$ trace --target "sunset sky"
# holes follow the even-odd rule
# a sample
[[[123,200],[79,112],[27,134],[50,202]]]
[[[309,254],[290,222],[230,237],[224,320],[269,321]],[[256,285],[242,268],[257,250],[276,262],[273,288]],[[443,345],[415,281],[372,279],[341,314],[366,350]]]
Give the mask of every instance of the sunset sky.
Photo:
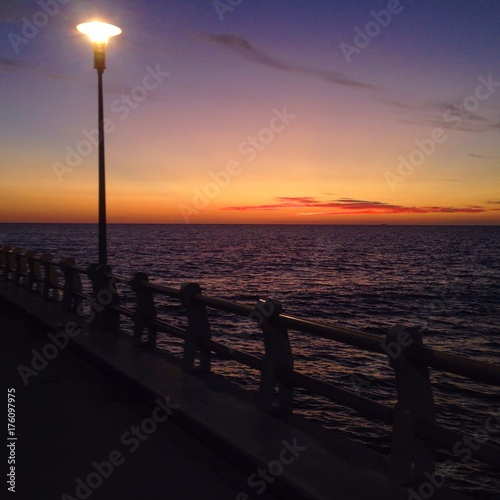
[[[74,28],[78,23],[97,19],[121,26],[123,33],[110,41],[105,74],[106,158],[108,222],[180,223],[409,224],[500,224],[500,3],[496,0],[393,0],[348,2],[344,0],[172,0],[168,1],[94,0],[2,0],[0,61],[1,95],[0,222],[97,222],[97,77],[89,41]]]

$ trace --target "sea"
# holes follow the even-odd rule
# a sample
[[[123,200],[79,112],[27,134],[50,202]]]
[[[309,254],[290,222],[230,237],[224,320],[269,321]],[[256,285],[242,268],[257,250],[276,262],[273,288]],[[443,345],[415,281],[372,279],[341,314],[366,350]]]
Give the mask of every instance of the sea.
[[[425,346],[500,365],[500,226],[430,226],[256,225],[162,225],[110,224],[108,228],[108,254],[113,273],[128,277],[139,271],[147,272],[151,282],[179,288],[185,282],[198,282],[206,295],[233,300],[252,305],[260,298],[267,297],[280,301],[285,312],[301,317],[384,336],[395,324],[422,328]],[[291,331],[290,337],[296,370],[340,386],[382,403],[394,405],[396,398],[393,373],[385,356],[363,352],[353,347]],[[496,415],[500,424],[500,389],[431,370],[438,423],[465,434],[481,436],[483,442],[500,446],[500,425],[494,431],[488,423]],[[92,224],[0,224],[0,243],[50,254],[55,258],[72,257],[83,266],[97,261],[97,226]],[[297,389],[294,403],[296,412],[386,455],[390,453],[390,427],[324,399]],[[498,469],[475,462],[463,453],[452,468],[443,468],[452,455],[441,449],[438,454],[438,474],[442,470],[448,486],[463,491],[475,499],[500,499],[500,476]],[[232,347],[257,355],[263,354],[262,336],[254,322],[214,311],[211,315],[212,337]],[[257,391],[259,374],[230,361],[214,358],[214,370],[251,391]],[[158,301],[161,319],[183,325],[182,306],[171,301]],[[159,339],[159,347],[180,354],[182,347],[178,341],[162,334]],[[130,291],[123,290],[124,305],[133,303]]]

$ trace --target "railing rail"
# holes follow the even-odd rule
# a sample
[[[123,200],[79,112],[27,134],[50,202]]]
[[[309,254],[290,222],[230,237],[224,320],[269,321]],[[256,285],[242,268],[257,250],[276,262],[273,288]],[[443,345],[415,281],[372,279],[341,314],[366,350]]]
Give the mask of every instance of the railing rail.
[[[197,284],[185,284],[178,288],[151,283],[145,273],[138,273],[130,279],[111,272],[110,267],[94,265],[86,268],[76,265],[72,258],[55,262],[49,254],[38,257],[32,252],[0,246],[0,276],[26,288],[30,292],[41,292],[44,300],[59,301],[59,291],[63,294],[62,305],[65,309],[81,311],[82,303],[99,306],[94,309],[92,323],[102,328],[120,328],[120,315],[132,319],[134,341],[140,345],[147,334],[147,343],[154,345],[159,331],[184,341],[184,364],[186,369],[210,372],[212,354],[217,354],[220,358],[233,361],[260,372],[259,406],[266,411],[293,411],[293,389],[300,388],[355,410],[393,426],[391,461],[395,479],[402,484],[425,479],[425,473],[434,471],[435,447],[439,445],[455,452],[454,447],[463,438],[462,434],[436,424],[432,390],[428,372],[428,367],[489,385],[500,386],[500,366],[471,358],[424,347],[419,330],[399,326],[392,328],[385,337],[305,319],[283,312],[280,303],[267,299],[260,299],[255,306],[206,295]],[[384,355],[394,370],[398,400],[393,408],[335,385],[294,370],[293,355],[288,337],[289,330],[355,347],[364,351]],[[261,330],[264,349],[263,358],[212,340],[209,311],[213,310],[253,320]],[[184,328],[158,318],[155,296],[163,296],[182,304],[188,324]],[[500,463],[500,448],[485,443],[477,450],[470,450],[473,458],[498,467]],[[121,305],[117,284],[128,288],[135,293],[135,306],[133,310]],[[81,282],[83,276],[92,287],[93,293],[84,293]]]

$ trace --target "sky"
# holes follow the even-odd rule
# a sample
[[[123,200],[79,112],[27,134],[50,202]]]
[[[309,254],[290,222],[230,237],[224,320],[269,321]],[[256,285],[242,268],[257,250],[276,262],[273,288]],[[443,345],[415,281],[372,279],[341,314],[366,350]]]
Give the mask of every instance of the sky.
[[[0,7],[1,144],[0,171],[0,222],[97,222],[98,171],[97,124],[97,79],[90,41],[74,28],[81,22],[99,20],[120,26],[124,33],[110,40],[104,77],[107,214],[109,223],[450,224],[500,224],[500,3],[496,0],[392,0],[348,2],[344,0],[186,0],[161,1],[101,0],[2,0]]]

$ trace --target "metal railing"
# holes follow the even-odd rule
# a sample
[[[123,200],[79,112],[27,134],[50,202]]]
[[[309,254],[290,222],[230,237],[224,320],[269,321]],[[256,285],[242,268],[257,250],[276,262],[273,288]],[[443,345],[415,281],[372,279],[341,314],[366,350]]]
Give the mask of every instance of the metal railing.
[[[5,246],[0,248],[0,268],[4,280],[13,280],[28,291],[40,293],[44,300],[60,301],[63,308],[69,311],[81,311],[85,302],[92,311],[91,325],[98,328],[120,329],[120,315],[132,319],[134,344],[140,345],[147,336],[146,344],[155,345],[158,331],[183,340],[183,364],[186,371],[210,372],[213,353],[260,372],[259,406],[262,411],[293,412],[294,389],[300,388],[355,410],[367,416],[392,425],[390,475],[401,484],[415,483],[425,479],[425,474],[434,472],[436,447],[442,447],[456,454],[455,446],[465,438],[462,434],[436,424],[433,391],[428,368],[461,376],[485,384],[500,386],[500,366],[425,347],[419,329],[394,326],[384,337],[301,318],[283,312],[281,303],[270,299],[259,299],[254,306],[205,295],[197,283],[188,283],[176,288],[151,283],[145,273],[138,273],[130,279],[113,274],[108,266],[91,265],[87,268],[78,267],[73,259],[64,259],[56,263],[48,253],[38,257],[31,251],[25,252]],[[393,408],[330,383],[315,378],[294,369],[294,358],[289,339],[289,330],[355,347],[362,350],[386,356],[394,372],[397,402]],[[264,355],[259,357],[212,340],[211,324],[207,308],[253,320],[262,333]],[[188,326],[181,327],[162,321],[157,312],[157,296],[166,297],[180,302],[184,308]],[[469,449],[472,458],[496,467],[500,467],[500,448],[484,443]],[[135,310],[121,306],[117,283],[129,288],[135,295]],[[82,276],[92,285],[92,293],[83,293]]]

